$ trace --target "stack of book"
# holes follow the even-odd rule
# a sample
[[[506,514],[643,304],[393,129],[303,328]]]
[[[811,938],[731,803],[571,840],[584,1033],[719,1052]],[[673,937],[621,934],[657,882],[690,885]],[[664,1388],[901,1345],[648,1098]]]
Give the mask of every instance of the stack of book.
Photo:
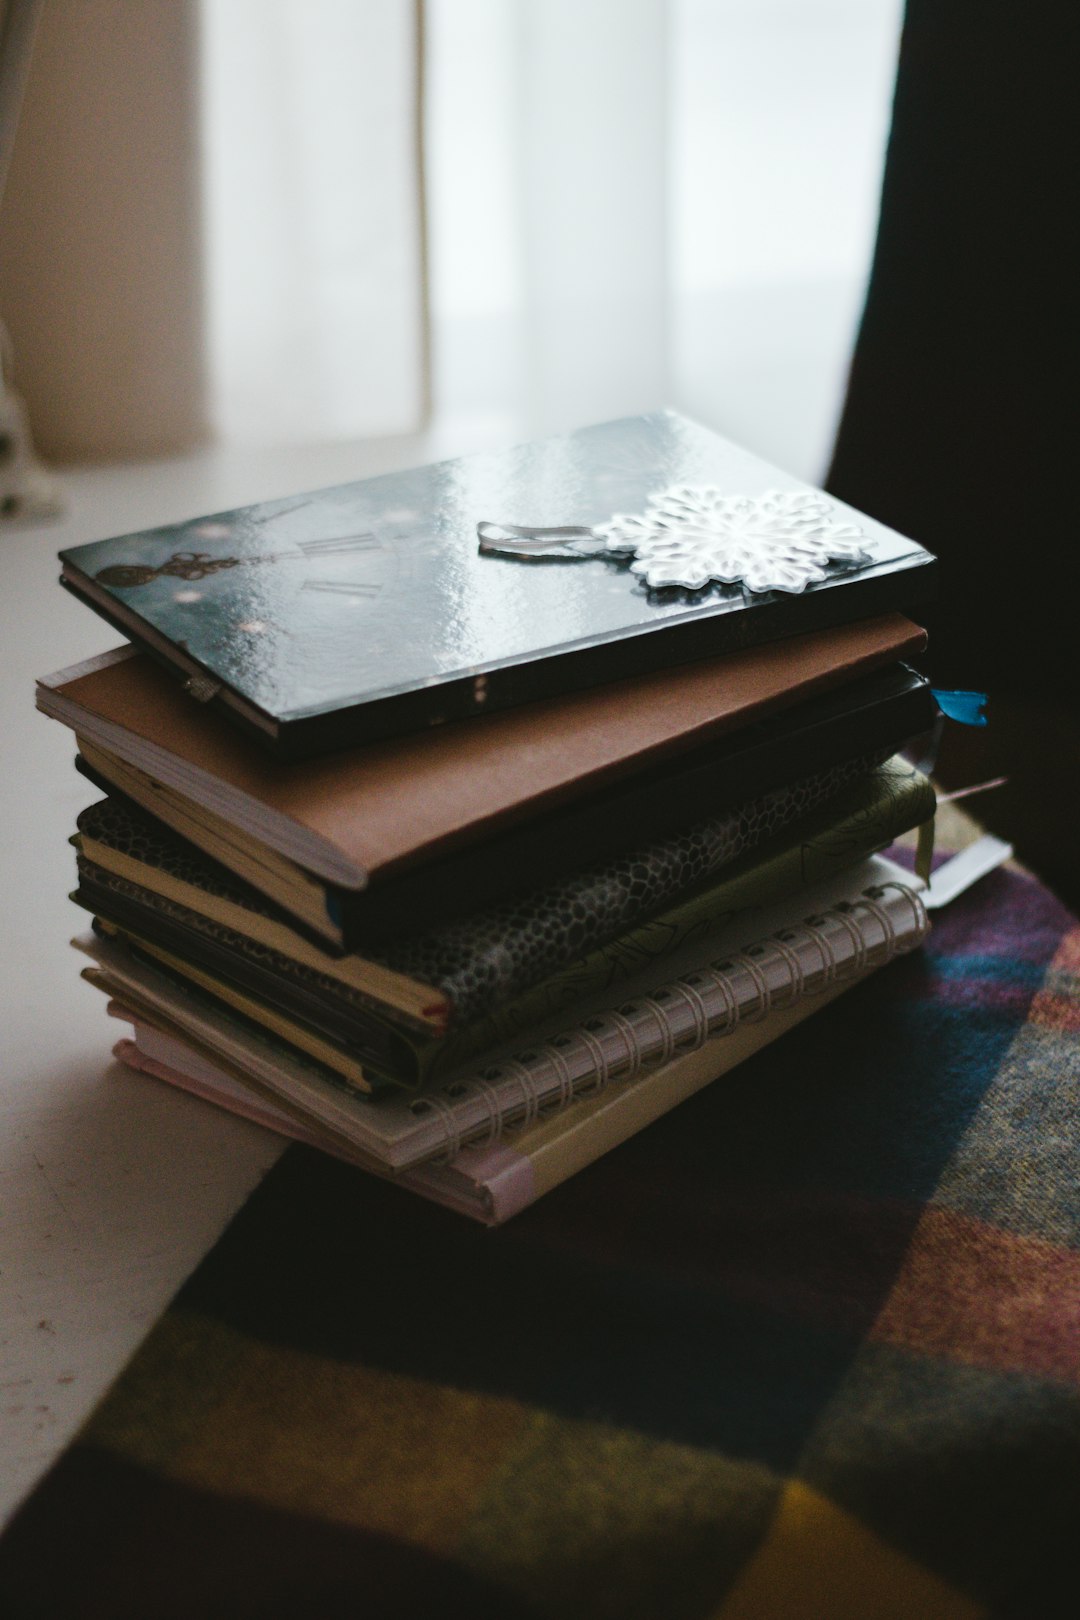
[[[925,633],[902,612],[927,596],[934,560],[918,546],[804,487],[667,411],[491,456],[475,457],[84,546],[63,555],[63,583],[123,630],[134,644],[39,682],[38,707],[76,732],[79,768],[105,794],[77,822],[78,901],[95,920],[75,944],[90,960],[83,972],[133,1031],[115,1050],[125,1062],[494,1225],[780,1035],[926,933],[918,887],[876,852],[933,817],[933,789],[899,752],[936,720],[928,683],[903,662],[923,650]]]

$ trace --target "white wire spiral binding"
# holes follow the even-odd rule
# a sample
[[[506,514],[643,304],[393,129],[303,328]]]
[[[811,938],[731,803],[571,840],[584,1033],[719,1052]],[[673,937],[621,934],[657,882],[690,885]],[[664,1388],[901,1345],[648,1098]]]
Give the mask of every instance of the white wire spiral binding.
[[[725,1020],[722,1029],[714,1026],[714,1034],[730,1033],[739,1022],[739,1012],[738,1003],[731,985],[728,959],[724,959],[726,966],[714,961],[706,971],[714,988],[723,996],[725,1003]]]
[[[770,945],[784,961],[788,968],[791,984],[791,993],[787,1005],[793,1004],[806,994],[805,974],[801,960],[796,952],[791,949],[781,936],[777,935],[769,941]]]
[[[495,1086],[489,1081],[481,1077],[473,1077],[472,1084],[475,1092],[483,1096],[486,1100],[489,1113],[489,1128],[483,1140],[490,1142],[497,1139],[503,1132],[505,1105],[501,1099]]]
[[[560,1048],[553,1041],[544,1050],[544,1055],[555,1069],[559,1079],[559,1093],[557,1107],[560,1110],[564,1108],[574,1099],[574,1082]]]
[[[662,988],[666,998],[679,997],[693,1018],[692,1046],[690,1033],[677,1040],[670,1012],[655,996],[642,995],[595,1020],[603,1033],[617,1033],[625,1048],[626,1072],[619,1077],[629,1081],[644,1067],[661,1067],[672,1060],[677,1046],[686,1052],[700,1048],[714,1035],[731,1032],[741,1022],[757,1022],[771,1011],[776,1001],[760,962],[750,955],[752,945],[689,975],[723,997],[724,1009],[713,1018],[696,986],[683,979]],[[899,952],[895,924],[878,897],[887,889],[896,889],[909,901],[916,927],[905,948],[916,946],[930,929],[926,910],[917,894],[906,885],[892,880],[864,892],[854,904],[844,902],[823,914],[804,919],[799,926],[820,954],[822,982],[813,987],[816,992],[865,971],[871,950],[851,913],[861,908],[876,919],[882,931],[885,961]],[[601,1092],[623,1060],[610,1058],[594,1032],[583,1024],[541,1048],[539,1054],[559,1080],[554,1110],[566,1108],[575,1098]],[[468,1091],[485,1100],[488,1117],[486,1136],[470,1127],[469,1140],[494,1141],[504,1132],[508,1110],[524,1128],[538,1119],[542,1104],[537,1076],[521,1058],[508,1058],[491,1071],[501,1081],[516,1078],[522,1094],[521,1111],[501,1095],[498,1084],[479,1076],[470,1077]],[[762,954],[770,948],[787,966],[791,993],[780,1005],[791,1005],[807,992],[807,972],[798,953],[787,941],[798,934],[791,928],[761,944]],[[445,1158],[453,1158],[463,1146],[460,1112],[434,1094],[421,1100],[442,1119],[446,1134]],[[657,1050],[647,1052],[628,1015],[636,1010],[648,1010],[658,1034]],[[826,918],[845,930],[852,947],[852,962],[840,965],[824,929]],[[753,982],[758,1005],[744,1013],[732,982],[733,968],[741,968]],[[575,1081],[563,1051],[575,1045],[589,1053],[594,1072]]]
[[[882,893],[887,889],[893,889],[901,893],[910,905],[916,924],[916,930],[912,942],[913,946],[921,942],[930,931],[930,921],[928,912],[919,894],[908,885],[895,880],[889,880],[867,892],[872,896]]]
[[[822,990],[833,984],[837,975],[837,965],[832,948],[818,924],[822,919],[806,918],[800,925],[817,945],[821,958],[823,977]]]
[[[524,1062],[516,1058],[509,1058],[500,1063],[499,1068],[517,1079],[521,1087],[523,1099],[523,1112],[520,1120],[515,1119],[515,1128],[528,1128],[536,1119],[539,1108],[539,1093],[533,1076]]]
[[[575,1089],[576,1094],[592,1094],[601,1092],[609,1081],[610,1063],[601,1043],[583,1023],[575,1029],[574,1034],[588,1049],[593,1059],[596,1072],[593,1084],[586,1087],[579,1084]]]
[[[663,1009],[656,1000],[648,996],[641,996],[641,1002],[654,1016],[661,1035],[661,1047],[657,1055],[659,1066],[671,1061],[675,1048],[675,1040],[673,1031]]]
[[[741,1022],[752,1023],[760,1021],[765,1018],[771,1009],[772,1001],[772,994],[766,978],[758,964],[751,959],[747,951],[741,951],[734,954],[732,958],[733,963],[743,969],[753,980],[759,1004],[756,1008],[749,1012],[741,1012]]]
[[[422,1099],[426,1109],[430,1108],[440,1117],[446,1130],[446,1142],[440,1157],[444,1162],[453,1159],[460,1152],[462,1145],[462,1130],[459,1120],[452,1106],[433,1094]]]
[[[605,1015],[607,1020],[622,1037],[626,1047],[626,1057],[628,1069],[632,1070],[639,1051],[639,1043],[631,1023],[621,1010],[613,1010]]]
[[[695,1023],[694,1035],[696,1047],[702,1045],[708,1037],[710,1020],[707,1008],[702,998],[695,988],[686,981],[680,980],[671,987],[674,993],[681,995],[691,1011]]]
[[[867,958],[867,947],[862,934],[850,914],[851,909],[841,905],[832,909],[829,914],[847,933],[852,942],[853,958],[848,970],[844,975],[845,978],[856,978],[865,970]]]
[[[896,939],[894,926],[884,907],[880,906],[869,891],[861,897],[861,904],[868,912],[876,918],[882,930],[885,950],[885,960],[891,959],[896,952]]]

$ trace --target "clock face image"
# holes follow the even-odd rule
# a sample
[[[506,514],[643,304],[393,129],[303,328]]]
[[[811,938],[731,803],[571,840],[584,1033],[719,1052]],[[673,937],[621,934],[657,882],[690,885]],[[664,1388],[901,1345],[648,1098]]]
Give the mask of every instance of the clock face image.
[[[349,524],[345,503],[331,503],[321,495],[165,527],[107,543],[109,558],[94,571],[93,581],[132,607],[190,656],[268,709],[313,705],[359,683],[377,685],[398,652],[403,629],[401,608],[421,582],[433,549],[429,535],[415,531],[416,513],[398,506],[380,515],[379,530]]]

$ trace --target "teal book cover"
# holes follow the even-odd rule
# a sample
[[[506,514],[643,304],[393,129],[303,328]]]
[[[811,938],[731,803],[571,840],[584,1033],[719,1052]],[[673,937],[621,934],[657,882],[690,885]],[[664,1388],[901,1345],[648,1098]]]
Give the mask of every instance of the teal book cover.
[[[194,698],[216,703],[281,755],[296,757],[475,714],[909,605],[930,595],[934,558],[916,543],[806,487],[674,412],[661,411],[506,450],[477,455],[84,545],[61,553],[62,582],[134,640],[179,670]]]

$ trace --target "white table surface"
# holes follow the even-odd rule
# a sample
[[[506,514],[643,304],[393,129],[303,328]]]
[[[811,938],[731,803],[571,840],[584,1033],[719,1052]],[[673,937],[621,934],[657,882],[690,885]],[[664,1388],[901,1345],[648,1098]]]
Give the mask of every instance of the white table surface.
[[[0,945],[0,1520],[5,1520],[70,1439],[178,1288],[282,1150],[276,1137],[122,1068],[110,1055],[125,1027],[106,1017],[104,997],[79,979],[80,961],[67,942],[89,919],[66,898],[75,881],[74,853],[68,843],[79,811],[99,795],[73,768],[74,735],[34,710],[34,678],[117,645],[117,634],[57,585],[56,552],[70,544],[405,466],[471,445],[417,438],[294,449],[213,451],[160,463],[81,469],[58,478],[67,509],[62,519],[34,527],[0,526],[0,880],[4,906]]]

